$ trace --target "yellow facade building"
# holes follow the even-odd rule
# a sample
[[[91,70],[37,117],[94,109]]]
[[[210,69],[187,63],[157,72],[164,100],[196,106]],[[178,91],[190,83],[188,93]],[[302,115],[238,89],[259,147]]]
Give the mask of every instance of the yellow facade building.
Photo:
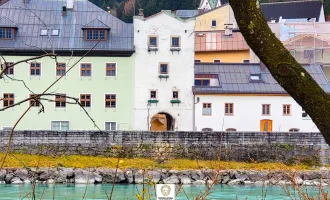
[[[237,24],[235,20],[234,14],[229,4],[225,4],[221,6],[207,11],[206,11],[198,16],[196,19],[195,32],[195,62],[212,62],[239,63],[245,63],[250,62],[250,49],[237,27]]]

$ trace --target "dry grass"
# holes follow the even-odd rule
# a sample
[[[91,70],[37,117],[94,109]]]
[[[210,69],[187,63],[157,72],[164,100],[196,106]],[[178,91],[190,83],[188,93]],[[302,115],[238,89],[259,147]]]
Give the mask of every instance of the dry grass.
[[[119,168],[123,169],[128,168],[133,168],[148,169],[155,168],[176,169],[180,170],[189,169],[197,169],[201,168],[206,169],[217,169],[220,165],[222,169],[231,169],[264,170],[281,170],[285,169],[298,170],[307,170],[312,168],[305,165],[287,166],[282,163],[253,163],[216,161],[201,161],[182,159],[172,159],[165,163],[161,164],[152,159],[136,158],[132,159],[121,159],[120,163]],[[74,155],[70,156],[62,156],[58,157],[46,156],[23,154],[19,154],[15,153],[10,155],[7,159],[5,163],[5,167],[12,167],[17,168],[24,167],[23,163],[28,167],[66,167],[83,168],[100,167],[115,168],[118,161],[117,158],[98,157]],[[0,152],[0,159],[5,155]]]

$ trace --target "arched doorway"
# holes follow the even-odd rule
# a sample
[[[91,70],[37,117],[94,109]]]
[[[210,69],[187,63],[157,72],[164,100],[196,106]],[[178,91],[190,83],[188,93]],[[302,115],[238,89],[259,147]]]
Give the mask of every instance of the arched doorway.
[[[173,131],[174,129],[175,121],[173,117],[170,114],[162,112],[160,113],[158,113],[153,116],[150,123],[151,123],[151,127],[150,130],[153,131]]]
[[[263,119],[265,120],[261,120],[260,123],[260,131],[263,132],[272,132],[273,121],[268,119]]]

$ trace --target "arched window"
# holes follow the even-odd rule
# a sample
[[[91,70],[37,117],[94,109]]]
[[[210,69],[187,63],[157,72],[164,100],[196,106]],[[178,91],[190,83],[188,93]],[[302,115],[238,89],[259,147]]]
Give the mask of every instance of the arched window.
[[[210,132],[214,130],[211,128],[203,128],[202,131],[205,132]]]
[[[226,131],[231,132],[237,131],[237,129],[233,128],[227,128]]]
[[[293,128],[289,129],[289,132],[299,132],[299,129],[297,128]]]

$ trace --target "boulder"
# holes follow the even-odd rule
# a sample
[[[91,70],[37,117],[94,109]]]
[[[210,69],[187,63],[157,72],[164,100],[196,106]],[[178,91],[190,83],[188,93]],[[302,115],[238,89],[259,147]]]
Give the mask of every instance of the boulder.
[[[268,172],[266,171],[267,172],[263,171],[247,171],[246,174],[249,180],[253,182],[262,181],[264,181],[268,179]]]
[[[118,168],[116,173],[116,169],[110,169],[100,168],[96,170],[96,174],[97,173],[101,175],[103,180],[101,181],[104,183],[113,183],[113,182],[116,176],[115,184],[116,183],[121,183],[126,181],[125,175],[123,171],[119,169]]]
[[[175,175],[173,175],[163,180],[164,183],[167,184],[179,184],[180,182],[179,178]]]
[[[19,177],[15,177],[11,179],[11,184],[23,184],[23,180],[22,182],[21,179]]]
[[[74,178],[74,172],[73,168],[59,168],[58,175],[54,178],[56,179],[54,179],[56,183],[63,183],[68,182],[68,179],[73,178]]]
[[[230,175],[224,175],[226,176],[222,176],[221,181],[222,184],[226,184],[231,180],[229,176]]]
[[[14,178],[14,174],[10,173],[8,174],[6,174],[5,178],[5,182],[8,184],[10,184],[12,179]]]
[[[49,179],[55,179],[55,178],[58,174],[57,170],[52,168],[42,168],[38,170],[37,171],[38,176],[39,174],[39,178],[37,178],[41,181],[47,181]]]
[[[320,172],[312,171],[306,171],[308,172],[304,172],[302,175],[303,180],[308,180],[321,179],[322,177]]]
[[[231,185],[242,185],[245,183],[239,179],[233,179],[235,180],[231,180],[226,184]]]
[[[23,168],[19,169],[18,168],[15,172],[15,176],[19,178],[24,181],[25,180],[29,179],[29,173],[27,169]]]
[[[206,183],[206,181],[202,180],[199,180],[195,181],[191,184],[196,185],[205,185]]]
[[[294,179],[295,183],[299,185],[302,185],[303,184],[303,180],[300,176],[296,176]]]
[[[54,179],[50,179],[45,182],[48,184],[55,184],[56,183]]]
[[[27,179],[23,181],[25,185],[26,184],[31,184],[31,180]]]
[[[76,170],[75,171],[75,177],[74,179],[76,184],[91,184],[95,183],[97,174],[93,172],[87,171],[82,169],[78,169]]]
[[[195,181],[199,180],[203,180],[205,177],[205,175],[199,170],[195,171],[192,171],[191,175],[191,179]]]
[[[1,170],[0,171],[0,181],[5,181],[5,177],[7,173],[7,171],[3,169]]]
[[[183,175],[179,176],[179,177],[181,184],[187,185],[192,183],[192,180],[186,175]]]
[[[243,181],[243,184],[246,185],[250,185],[255,184],[251,181]]]
[[[135,181],[134,180],[133,171],[129,170],[127,172],[126,170],[124,174],[125,176],[125,177],[130,185],[131,184]]]
[[[157,183],[155,184],[159,183],[159,182],[161,178],[161,173],[158,171],[148,171],[147,173],[149,181],[153,182],[151,183]]]

